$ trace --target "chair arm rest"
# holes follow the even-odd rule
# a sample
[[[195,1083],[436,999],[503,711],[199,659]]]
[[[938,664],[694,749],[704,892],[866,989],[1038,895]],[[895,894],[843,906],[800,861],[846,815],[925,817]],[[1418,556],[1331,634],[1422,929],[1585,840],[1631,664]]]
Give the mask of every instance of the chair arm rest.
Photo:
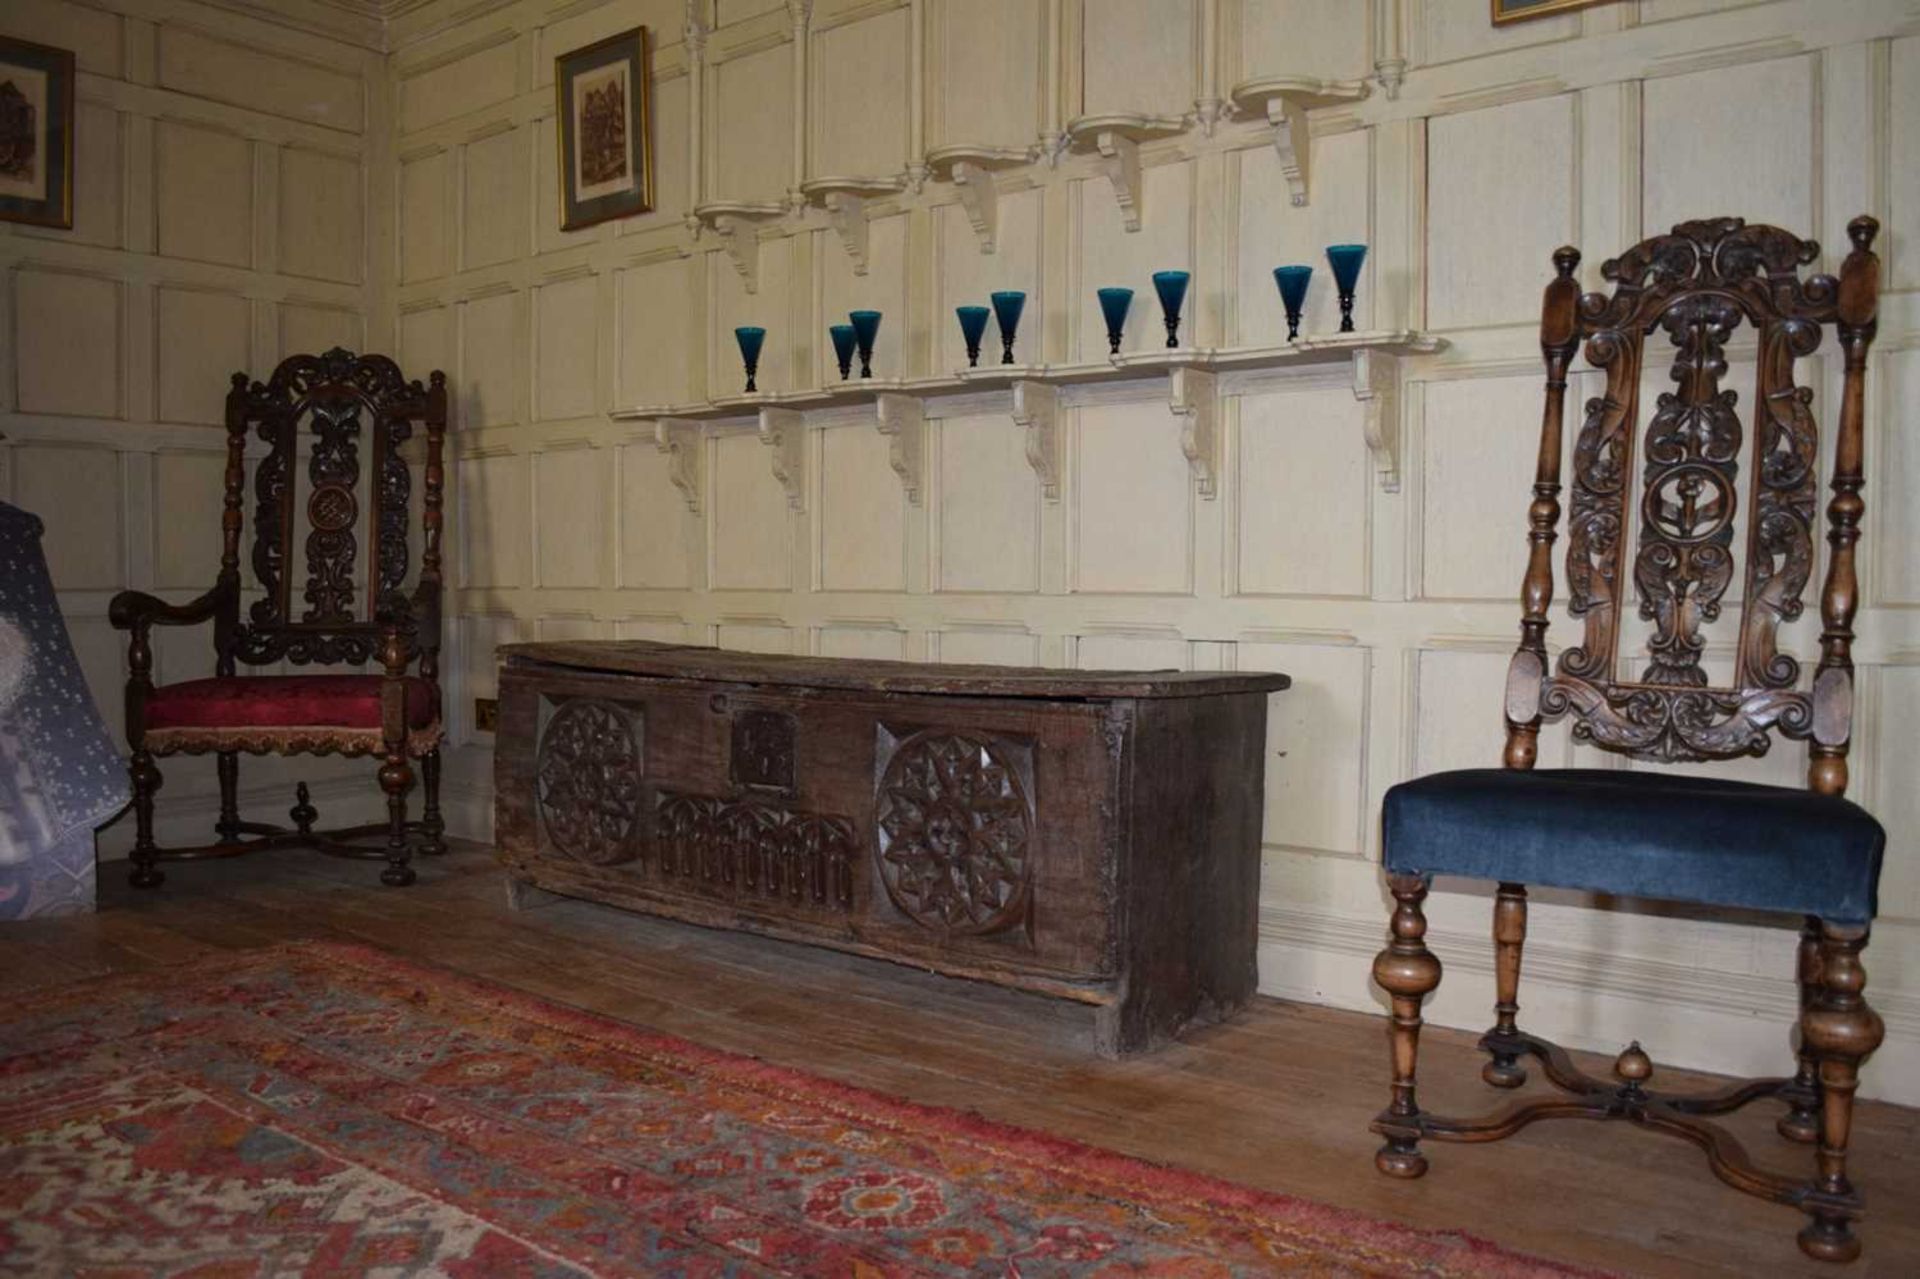
[[[144,629],[156,623],[163,625],[195,625],[214,617],[227,602],[235,597],[230,584],[220,583],[201,596],[183,605],[173,605],[150,594],[132,590],[120,591],[109,603],[109,620],[114,629],[125,630]]]

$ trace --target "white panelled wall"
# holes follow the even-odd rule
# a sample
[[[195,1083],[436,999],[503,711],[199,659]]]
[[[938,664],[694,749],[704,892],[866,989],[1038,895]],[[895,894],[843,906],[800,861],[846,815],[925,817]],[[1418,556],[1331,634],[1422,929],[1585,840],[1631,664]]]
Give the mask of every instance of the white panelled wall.
[[[1864,209],[1882,218],[1887,290],[1870,384],[1869,502],[1855,791],[1892,831],[1867,988],[1889,1031],[1865,1090],[1920,1104],[1920,776],[1907,726],[1920,716],[1920,517],[1895,495],[1920,490],[1920,437],[1900,410],[1920,397],[1920,180],[1906,164],[1920,130],[1920,17],[1907,0],[1627,0],[1494,30],[1482,0],[698,0],[693,41],[684,0],[430,0],[397,6],[385,22],[386,81],[367,87],[369,133],[334,140],[364,163],[363,276],[283,291],[333,300],[415,377],[442,366],[458,388],[450,817],[461,834],[487,834],[491,740],[472,729],[472,699],[492,695],[494,646],[524,638],[665,638],[771,651],[952,661],[1286,670],[1296,683],[1271,706],[1261,981],[1274,994],[1375,1011],[1367,967],[1387,922],[1377,862],[1380,795],[1402,777],[1499,760],[1501,679],[1513,643],[1541,378],[1535,324],[1553,247],[1579,245],[1589,288],[1603,259],[1680,219],[1731,212],[1819,237],[1836,267],[1846,219]],[[942,376],[964,361],[951,309],[1007,287],[1030,295],[1016,355],[1027,363],[1095,360],[1106,351],[1095,288],[1134,287],[1129,349],[1163,341],[1148,275],[1166,267],[1194,273],[1184,332],[1202,346],[1268,345],[1285,334],[1271,267],[1296,260],[1317,268],[1304,330],[1324,334],[1338,321],[1322,248],[1346,240],[1371,245],[1356,312],[1361,329],[1424,329],[1446,340],[1368,404],[1345,365],[1220,380],[1217,486],[1201,492],[1162,378],[1082,390],[1062,400],[1057,494],[1049,495],[1004,391],[929,401],[922,483],[909,495],[870,407],[809,414],[797,454],[768,447],[744,418],[685,438],[677,462],[627,409],[737,393],[736,324],[767,327],[762,389],[803,390],[835,379],[825,328],[855,306],[883,311],[876,375]],[[1523,1025],[1608,1052],[1638,1035],[1659,1060],[1746,1073],[1786,1069],[1795,933],[1784,924],[1538,892],[1522,990]],[[555,55],[642,22],[653,29],[657,213],[568,234],[557,231],[552,65]],[[14,417],[90,445],[179,435],[128,380],[152,375],[154,334],[124,319],[114,382],[77,375],[41,404],[47,367],[16,320]],[[251,266],[204,267],[207,281],[250,297],[249,342],[178,367],[180,394],[210,398],[235,359],[265,367],[259,307],[277,305],[292,233],[259,228],[278,174],[253,141],[254,250]],[[1430,899],[1434,946],[1449,968],[1430,1015],[1445,1025],[1485,1026],[1492,998],[1488,892],[1454,884]],[[51,268],[87,277],[58,309],[76,325],[158,269],[147,256],[6,237],[17,317]],[[1301,208],[1266,117],[1232,111],[1233,85],[1290,74],[1368,88],[1363,99],[1314,111]],[[869,202],[865,272],[798,182],[828,175],[906,179],[902,192]],[[1115,112],[1180,120],[1140,148],[1138,184],[1113,181],[1092,137],[1068,144],[1076,118]],[[989,254],[939,148],[1032,154],[997,170]],[[78,603],[139,574],[70,529],[56,570]],[[728,240],[689,215],[712,200],[802,206]],[[128,157],[114,208],[152,217],[155,160]],[[134,520],[169,455],[118,465]],[[1736,775],[1794,782],[1804,753],[1786,742]],[[1836,361],[1802,363],[1821,410],[1837,403]],[[209,111],[264,128],[267,89]],[[1560,734],[1543,744],[1544,763],[1608,763]],[[22,445],[10,463],[17,496],[44,485]],[[1789,637],[1804,658],[1817,634],[1804,620]],[[273,139],[324,127],[274,123]]]
[[[391,167],[375,161],[388,145],[387,84],[377,22],[316,6],[295,31],[274,13],[177,0],[7,0],[0,8],[0,33],[74,51],[77,60],[74,229],[65,231],[0,224],[0,495],[44,519],[48,561],[82,665],[117,742],[121,734],[126,638],[107,624],[112,593],[131,586],[183,602],[211,587],[218,569],[226,388],[234,370],[265,376],[283,355],[333,346],[386,346],[390,320],[373,263]],[[365,762],[246,760],[241,767],[243,811],[267,821],[285,814],[296,775],[310,780],[328,818],[373,819],[384,809]],[[218,807],[212,759],[166,759],[158,831],[165,843],[206,842]],[[213,675],[210,627],[155,630],[156,678],[172,681]],[[132,843],[130,817],[105,832],[100,847],[112,856]]]

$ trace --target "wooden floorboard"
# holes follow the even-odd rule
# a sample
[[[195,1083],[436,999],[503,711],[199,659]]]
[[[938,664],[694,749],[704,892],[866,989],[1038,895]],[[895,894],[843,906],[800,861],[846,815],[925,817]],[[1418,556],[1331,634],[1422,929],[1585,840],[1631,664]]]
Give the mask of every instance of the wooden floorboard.
[[[1162,1052],[1118,1063],[1093,1058],[1088,1010],[814,949],[634,917],[586,903],[557,902],[514,913],[486,850],[465,847],[421,865],[421,882],[404,891],[381,888],[375,867],[290,849],[217,864],[174,866],[158,892],[136,893],[106,866],[98,916],[10,925],[0,936],[0,992],[76,977],[162,967],[219,952],[310,938],[357,940],[648,1027],[925,1103],[957,1107],[1159,1161],[1430,1228],[1462,1230],[1563,1260],[1649,1275],[1920,1275],[1920,1111],[1869,1102],[1858,1108],[1853,1169],[1869,1203],[1864,1260],[1848,1268],[1814,1266],[1794,1249],[1797,1212],[1744,1197],[1714,1181],[1690,1146],[1622,1125],[1546,1123],[1495,1146],[1427,1146],[1434,1170],[1418,1183],[1392,1182],[1373,1172],[1367,1121],[1385,1100],[1387,1065],[1382,1018],[1263,999],[1231,1024],[1202,1029]],[[1429,1029],[1422,1044],[1422,1102],[1437,1111],[1473,1112],[1510,1098],[1481,1086],[1471,1034]],[[1774,1108],[1762,1103],[1733,1124],[1753,1151],[1784,1169],[1810,1164],[1811,1154],[1772,1135]],[[1655,1083],[1713,1078],[1662,1070]],[[1582,1057],[1585,1067],[1603,1073],[1608,1062]]]

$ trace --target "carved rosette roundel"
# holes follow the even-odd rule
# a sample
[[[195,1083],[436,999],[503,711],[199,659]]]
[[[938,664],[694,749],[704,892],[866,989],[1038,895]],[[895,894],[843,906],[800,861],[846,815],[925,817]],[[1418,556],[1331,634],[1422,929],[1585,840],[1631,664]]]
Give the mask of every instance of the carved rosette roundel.
[[[904,739],[888,761],[878,783],[876,855],[883,882],[895,906],[924,927],[952,934],[990,934],[1024,923],[1031,884],[1032,809],[1021,777],[993,742],[963,734],[929,731]]]
[[[536,786],[538,808],[550,843],[560,854],[594,865],[611,865],[630,860],[637,852],[636,837],[641,820],[641,767],[633,732],[626,714],[610,704],[590,699],[569,700],[554,713],[542,736],[537,759]]]

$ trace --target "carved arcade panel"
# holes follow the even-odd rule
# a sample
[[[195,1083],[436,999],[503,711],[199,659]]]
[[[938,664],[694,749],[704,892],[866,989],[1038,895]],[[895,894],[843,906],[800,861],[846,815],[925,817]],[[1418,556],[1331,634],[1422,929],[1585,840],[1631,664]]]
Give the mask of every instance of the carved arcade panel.
[[[731,799],[661,790],[654,809],[656,868],[659,877],[738,899],[751,899],[848,912],[854,905],[852,865],[857,842],[850,819],[808,812],[753,798]]]

